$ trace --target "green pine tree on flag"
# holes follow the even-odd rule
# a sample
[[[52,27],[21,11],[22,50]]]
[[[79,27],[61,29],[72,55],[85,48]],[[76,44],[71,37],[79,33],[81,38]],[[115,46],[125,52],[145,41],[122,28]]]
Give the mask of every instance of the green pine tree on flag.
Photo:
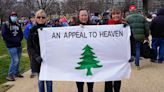
[[[83,61],[77,63],[81,66],[75,68],[77,69],[81,69],[79,70],[83,69],[87,69],[87,76],[92,76],[92,73],[91,68],[98,68],[102,67],[102,65],[98,65],[99,62],[101,62],[94,59],[98,57],[94,56],[95,54],[96,53],[92,52],[93,48],[92,48],[88,45],[86,45],[83,49],[85,51],[81,54],[82,56],[80,59]]]

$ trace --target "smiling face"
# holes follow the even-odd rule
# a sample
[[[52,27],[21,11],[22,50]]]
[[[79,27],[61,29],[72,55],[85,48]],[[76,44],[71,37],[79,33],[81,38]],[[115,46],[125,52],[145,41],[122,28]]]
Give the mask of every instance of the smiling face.
[[[39,14],[36,16],[36,20],[37,24],[45,24],[46,23],[46,19],[45,15],[41,14]]]
[[[47,20],[46,19],[46,15],[44,11],[43,10],[39,10],[36,14],[35,19],[36,23],[39,24],[45,24]]]
[[[113,11],[112,14],[112,16],[111,16],[114,21],[118,21],[122,19],[122,15],[121,11]]]
[[[79,13],[79,19],[81,23],[87,23],[89,20],[89,16],[87,10],[81,10]]]

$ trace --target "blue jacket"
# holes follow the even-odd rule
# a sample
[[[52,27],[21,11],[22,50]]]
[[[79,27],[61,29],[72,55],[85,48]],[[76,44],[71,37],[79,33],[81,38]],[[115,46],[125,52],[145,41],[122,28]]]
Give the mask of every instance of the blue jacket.
[[[21,26],[18,24],[8,24],[10,25],[4,24],[2,27],[2,36],[4,41],[5,41],[7,48],[20,47],[21,46],[21,42],[23,38],[23,33],[21,29]]]
[[[28,37],[28,34],[33,25],[32,22],[30,22],[25,26],[24,33],[24,37],[27,41]]]

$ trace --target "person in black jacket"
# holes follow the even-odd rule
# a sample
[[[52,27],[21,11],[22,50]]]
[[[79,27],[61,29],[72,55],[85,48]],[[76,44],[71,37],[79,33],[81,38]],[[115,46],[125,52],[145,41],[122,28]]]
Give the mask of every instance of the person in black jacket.
[[[29,52],[30,56],[31,54],[32,66],[35,67],[33,70],[34,73],[38,73],[38,76],[40,72],[40,68],[42,61],[40,50],[39,39],[38,35],[38,31],[37,31],[40,27],[40,29],[47,26],[46,23],[47,19],[46,21],[46,14],[44,10],[39,10],[36,12],[35,19],[36,24],[35,22],[35,24],[30,30],[27,42],[27,45],[29,49],[28,48]],[[39,80],[38,82],[39,92],[45,92],[44,81]],[[52,92],[52,81],[46,81],[47,91],[48,92]]]
[[[87,10],[86,9],[82,9],[80,10],[79,10],[77,22],[75,23],[73,24],[75,25],[69,25],[71,26],[82,25],[80,26],[87,25],[92,25],[90,21],[89,20],[89,15]],[[84,82],[76,82],[77,88],[78,88],[78,92],[83,92]],[[94,83],[92,82],[87,82],[88,90],[88,92],[93,92],[93,87]]]
[[[158,60],[158,63],[162,63],[164,60],[164,8],[162,8],[158,11],[157,16],[157,17],[153,19],[151,24],[150,27],[152,38],[152,47],[155,51],[155,54],[152,60],[152,62],[155,62],[155,60]],[[158,52],[157,48],[159,47],[159,53],[156,52]],[[158,59],[156,58],[159,57]]]
[[[9,81],[15,81],[15,77],[23,77],[19,72],[19,67],[20,59],[22,51],[22,49],[21,42],[23,38],[23,35],[20,24],[19,24],[17,19],[18,19],[16,12],[12,12],[10,16],[9,17],[9,24],[4,24],[2,28],[2,35],[3,39],[5,42],[8,49],[9,54],[11,58],[11,61],[9,69],[8,75],[6,79]]]

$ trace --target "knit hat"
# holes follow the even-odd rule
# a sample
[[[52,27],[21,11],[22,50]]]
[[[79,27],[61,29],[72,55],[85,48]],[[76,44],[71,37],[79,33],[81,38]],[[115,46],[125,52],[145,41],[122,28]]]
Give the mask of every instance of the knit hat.
[[[13,16],[15,16],[13,15],[17,16],[17,13],[13,11],[13,13],[12,11],[10,15]]]
[[[35,15],[36,14],[32,13],[28,16],[29,19],[33,17],[35,17]]]

